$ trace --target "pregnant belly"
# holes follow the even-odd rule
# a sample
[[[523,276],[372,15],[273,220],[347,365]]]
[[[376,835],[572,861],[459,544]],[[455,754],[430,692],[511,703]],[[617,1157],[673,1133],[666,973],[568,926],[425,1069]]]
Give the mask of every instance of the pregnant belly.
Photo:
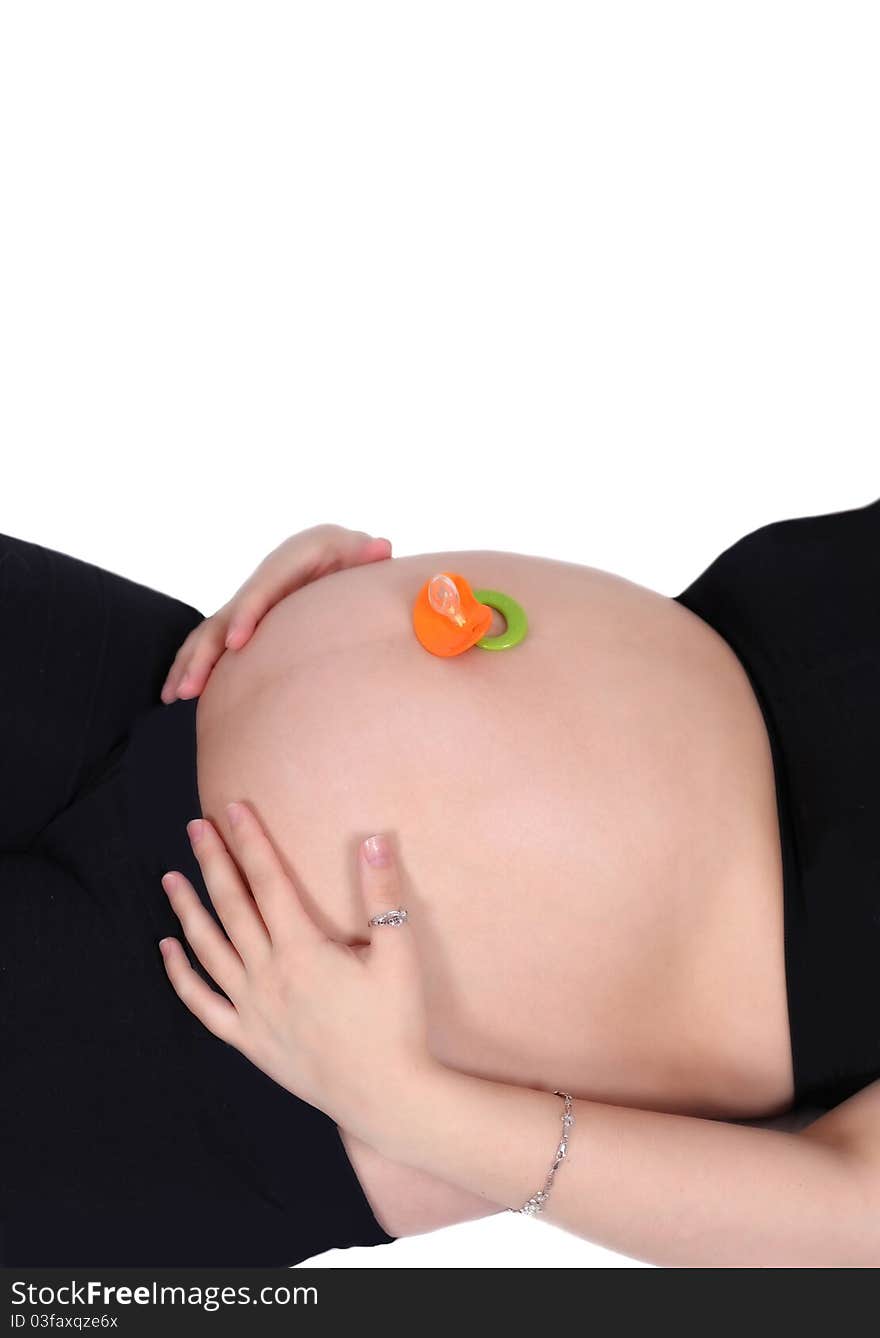
[[[760,711],[739,660],[711,628],[667,597],[598,569],[508,553],[458,552],[405,557],[330,575],[283,600],[268,614],[245,649],[223,654],[200,698],[197,715],[199,789],[203,811],[226,834],[225,802],[242,797],[256,810],[314,917],[328,933],[352,943],[367,937],[356,876],[356,843],[375,830],[390,833],[399,856],[410,923],[422,959],[433,1051],[446,1064],[492,1079],[569,1091],[595,1100],[720,1117],[760,1117],[788,1109],[793,1089],[784,974],[781,869],[771,756]],[[474,585],[504,589],[524,604],[530,635],[515,649],[439,659],[422,650],[411,629],[411,603],[424,580],[440,569],[462,571]]]

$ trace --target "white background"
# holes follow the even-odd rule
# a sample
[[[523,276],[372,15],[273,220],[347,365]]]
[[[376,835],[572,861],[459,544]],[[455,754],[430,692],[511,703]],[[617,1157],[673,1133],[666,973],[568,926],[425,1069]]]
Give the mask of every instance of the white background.
[[[633,3],[340,2],[6,3],[0,7],[0,530],[89,559],[213,612],[286,534],[325,520],[392,538],[395,554],[486,547],[540,554],[610,569],[667,594],[679,592],[727,544],[766,521],[865,504],[877,496],[880,221],[877,164],[880,12],[873,3]],[[632,1263],[542,1223],[505,1215],[377,1249],[328,1253],[327,1265],[610,1266]]]

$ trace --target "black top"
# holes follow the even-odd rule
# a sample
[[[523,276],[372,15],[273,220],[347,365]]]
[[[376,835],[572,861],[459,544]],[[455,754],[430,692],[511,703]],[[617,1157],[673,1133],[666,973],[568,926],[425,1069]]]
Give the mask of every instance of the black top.
[[[880,608],[880,499],[859,508],[768,523],[728,547],[675,599],[707,622],[727,641],[744,666],[764,716],[773,756],[783,864],[786,978],[796,1103],[832,1107],[880,1076]]]
[[[196,776],[196,699],[162,705],[158,693],[174,653],[203,614],[178,600],[71,556],[0,534],[0,614],[4,637],[0,666],[0,747],[4,782],[0,829],[0,1264],[8,1266],[289,1266],[328,1249],[390,1242],[372,1212],[332,1119],[284,1089],[204,1027],[175,995],[160,957],[158,938],[175,935],[206,980],[159,883],[163,872],[180,869],[214,913],[184,826],[200,813]]]

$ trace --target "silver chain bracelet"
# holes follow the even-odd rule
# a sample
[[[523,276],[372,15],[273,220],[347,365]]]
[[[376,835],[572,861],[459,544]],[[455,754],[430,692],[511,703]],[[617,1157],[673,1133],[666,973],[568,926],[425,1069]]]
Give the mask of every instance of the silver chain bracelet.
[[[562,1117],[563,1132],[543,1188],[529,1198],[523,1206],[517,1209],[511,1208],[507,1211],[529,1215],[534,1215],[542,1211],[551,1190],[556,1172],[567,1154],[569,1132],[576,1119],[571,1111],[572,1099],[570,1094],[555,1089],[554,1094],[564,1098],[564,1107]]]

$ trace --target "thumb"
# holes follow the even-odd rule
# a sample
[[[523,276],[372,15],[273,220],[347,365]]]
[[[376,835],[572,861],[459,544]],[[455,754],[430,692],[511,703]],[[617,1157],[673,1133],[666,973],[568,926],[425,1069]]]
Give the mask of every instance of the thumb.
[[[399,923],[395,912],[403,912],[399,871],[390,840],[385,834],[375,834],[361,843],[359,854],[359,873],[368,932],[371,940],[370,955],[380,959],[407,956],[413,951],[412,930],[403,915],[403,923]],[[372,917],[388,915],[388,923],[370,926]]]

